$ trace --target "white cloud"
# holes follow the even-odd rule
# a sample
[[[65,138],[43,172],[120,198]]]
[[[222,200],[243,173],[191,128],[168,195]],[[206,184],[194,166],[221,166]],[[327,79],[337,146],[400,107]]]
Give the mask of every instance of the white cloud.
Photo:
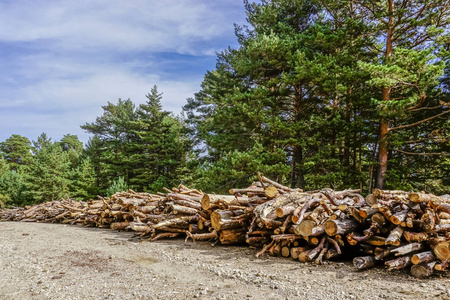
[[[197,53],[198,51],[192,47],[195,42],[206,41],[219,37],[231,30],[233,25],[230,21],[230,14],[236,13],[238,7],[242,11],[240,1],[236,1],[239,5],[229,5],[228,10],[214,9],[214,1],[185,0],[171,1],[116,1],[101,0],[93,1],[42,1],[34,1],[0,2],[0,40],[9,41],[28,41],[45,40],[54,42],[53,46],[75,51],[80,49],[84,51],[94,48],[113,48],[123,51],[134,50],[173,51],[185,53]]]
[[[207,67],[195,67],[185,61],[193,60],[188,55],[214,58],[216,52],[235,42],[233,31],[233,22],[244,22],[244,9],[241,0],[226,1],[192,0],[92,0],[88,1],[9,0],[0,2],[0,66],[2,70],[0,77],[0,142],[14,134],[20,134],[35,140],[41,131],[58,140],[66,133],[77,134],[83,141],[87,141],[87,135],[78,127],[86,122],[91,122],[103,113],[101,107],[107,103],[130,98],[137,104],[145,102],[145,97],[155,83],[163,94],[163,108],[179,114],[186,100],[199,90],[202,79]],[[172,61],[171,54],[186,54],[182,61]]]

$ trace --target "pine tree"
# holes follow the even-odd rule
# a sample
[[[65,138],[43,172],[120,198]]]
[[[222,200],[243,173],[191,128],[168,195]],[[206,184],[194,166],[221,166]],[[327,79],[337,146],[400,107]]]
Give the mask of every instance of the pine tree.
[[[132,150],[133,154],[129,159],[134,166],[133,171],[133,177],[130,181],[131,185],[139,190],[145,190],[158,191],[164,186],[170,186],[177,183],[175,181],[180,177],[179,170],[184,167],[186,160],[186,156],[189,146],[184,134],[184,128],[180,120],[174,117],[168,112],[163,110],[161,104],[162,94],[158,93],[157,86],[154,86],[146,97],[147,99],[146,103],[140,105],[137,111],[138,119],[132,123],[133,133],[136,137],[135,141],[132,145]]]
[[[96,118],[96,122],[83,124],[81,128],[95,135],[96,139],[96,147],[101,145],[101,152],[97,148],[92,150],[101,156],[97,157],[90,156],[96,169],[97,177],[101,178],[100,183],[100,190],[105,191],[116,177],[123,176],[128,185],[133,167],[130,165],[130,161],[132,144],[135,139],[135,136],[130,127],[131,122],[136,121],[137,117],[135,106],[133,102],[129,99],[124,101],[120,99],[116,105],[109,102],[107,106],[102,106],[103,110],[102,116]]]
[[[373,34],[380,42],[372,51],[377,54],[377,59],[370,63],[361,63],[361,67],[366,69],[372,77],[368,84],[380,89],[381,93],[379,97],[373,97],[378,105],[380,120],[380,127],[378,148],[378,161],[380,165],[376,184],[378,188],[384,188],[388,166],[389,151],[393,150],[390,146],[390,138],[393,132],[401,130],[406,130],[444,115],[448,114],[450,110],[445,109],[433,116],[411,123],[406,123],[408,116],[413,115],[420,119],[420,115],[429,103],[427,95],[431,88],[437,85],[439,77],[443,75],[445,64],[442,58],[446,51],[441,45],[450,39],[448,28],[450,24],[450,4],[446,1],[438,0],[424,1],[412,0],[400,1],[395,0],[377,1],[368,0],[364,1],[354,1],[356,8],[364,19],[373,26]]]
[[[31,149],[31,142],[25,137],[15,134],[9,138],[5,141],[0,143],[0,154],[8,163],[11,170],[16,170],[21,165],[25,165],[29,164],[32,158]]]
[[[25,174],[27,183],[31,197],[37,203],[56,200],[68,196],[69,190],[71,183],[71,176],[70,161],[67,152],[63,151],[58,143],[47,144],[37,142],[41,145],[46,145],[38,147],[39,150],[35,154],[33,162],[30,166],[30,170]]]

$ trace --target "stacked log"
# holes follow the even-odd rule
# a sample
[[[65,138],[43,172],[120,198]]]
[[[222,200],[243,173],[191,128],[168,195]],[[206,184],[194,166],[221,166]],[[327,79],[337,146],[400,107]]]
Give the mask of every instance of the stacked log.
[[[98,196],[98,199],[86,201],[74,201],[70,199],[63,199],[55,201],[45,202],[37,205],[0,211],[0,220],[9,221],[36,222],[53,223],[76,224],[91,227],[96,227],[111,228],[117,230],[124,229],[132,222],[142,217],[144,222],[148,218],[148,214],[152,212],[158,211],[158,203],[165,197],[144,193],[137,193],[132,190],[128,190],[130,191],[117,193],[110,197],[105,198]]]
[[[343,237],[346,233],[356,231],[360,226],[359,222],[352,218],[351,209],[364,203],[364,198],[354,190],[349,190],[336,192],[329,189],[309,192],[293,191],[282,195],[257,207],[254,213],[254,222],[255,226],[250,228],[248,234],[249,236],[256,232],[266,233],[271,232],[270,239],[264,240],[265,244],[257,255],[257,257],[267,252],[272,255],[289,256],[302,262],[313,261],[319,264],[325,259],[330,259],[341,254],[344,243]]]
[[[376,189],[373,194],[366,197],[371,206],[367,205],[360,210],[360,215],[365,219],[366,225],[362,235],[354,232],[347,235],[348,243],[365,245],[366,256],[354,258],[354,265],[359,269],[364,269],[383,263],[389,271],[410,268],[411,275],[422,278],[447,270],[447,266],[450,259],[450,214],[450,206],[448,198],[423,193],[396,191],[385,191]]]
[[[248,228],[253,225],[252,219],[254,219],[254,209],[274,198],[297,190],[286,187],[258,174],[259,178],[259,182],[255,182],[249,187],[242,189],[229,189],[230,195],[226,195],[204,194],[201,201],[202,210],[206,216],[204,222],[200,221],[197,227],[202,228],[206,227],[210,234],[204,233],[197,234],[192,232],[187,232],[187,236],[193,240],[204,239],[212,237],[222,244],[226,245],[247,243],[258,245],[267,238],[260,235],[252,236],[248,236]]]
[[[305,192],[299,189],[289,188],[258,174],[260,180],[243,189],[230,189],[230,195],[208,194],[180,185],[164,194],[137,193],[132,190],[84,202],[65,199],[43,203],[29,207],[0,210],[0,220],[9,221],[64,223],[134,231],[136,236],[153,241],[163,238],[185,237],[194,240],[207,240],[225,245],[236,244],[246,244],[253,248],[262,249],[255,255],[260,256],[266,253],[273,256],[290,257],[301,262],[313,262],[319,264],[339,256],[344,253],[353,258],[353,264],[359,271],[378,265],[383,265],[389,270],[409,269],[412,276],[421,278],[447,271],[450,258],[450,198],[413,192],[378,190],[364,198],[358,190],[335,191],[330,189]]]

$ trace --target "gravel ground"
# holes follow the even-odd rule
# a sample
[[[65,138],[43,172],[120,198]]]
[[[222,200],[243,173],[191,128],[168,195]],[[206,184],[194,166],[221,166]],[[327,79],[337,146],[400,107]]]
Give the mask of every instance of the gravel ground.
[[[334,262],[319,266],[312,264],[301,264],[290,259],[267,257],[255,258],[256,251],[245,247],[212,246],[207,242],[187,243],[180,239],[165,240],[151,243],[132,239],[132,233],[55,224],[21,223],[0,223],[0,299],[211,299],[420,299],[450,299],[450,277],[435,277],[425,280],[414,279],[403,272],[389,273],[382,269],[374,269],[357,273],[348,262]]]

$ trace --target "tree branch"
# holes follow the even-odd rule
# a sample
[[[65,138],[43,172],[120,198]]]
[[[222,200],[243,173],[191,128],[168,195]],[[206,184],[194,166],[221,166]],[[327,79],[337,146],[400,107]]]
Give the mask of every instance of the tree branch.
[[[388,132],[401,129],[413,127],[418,125],[429,121],[444,115],[450,113],[450,110],[443,112],[439,114],[423,120],[411,124],[405,125],[403,125],[391,128],[388,129]]]
[[[442,153],[417,153],[409,152],[397,149],[390,149],[393,151],[403,153],[409,155],[413,155],[430,156],[435,155],[446,156],[450,156],[450,153],[440,152]]]

